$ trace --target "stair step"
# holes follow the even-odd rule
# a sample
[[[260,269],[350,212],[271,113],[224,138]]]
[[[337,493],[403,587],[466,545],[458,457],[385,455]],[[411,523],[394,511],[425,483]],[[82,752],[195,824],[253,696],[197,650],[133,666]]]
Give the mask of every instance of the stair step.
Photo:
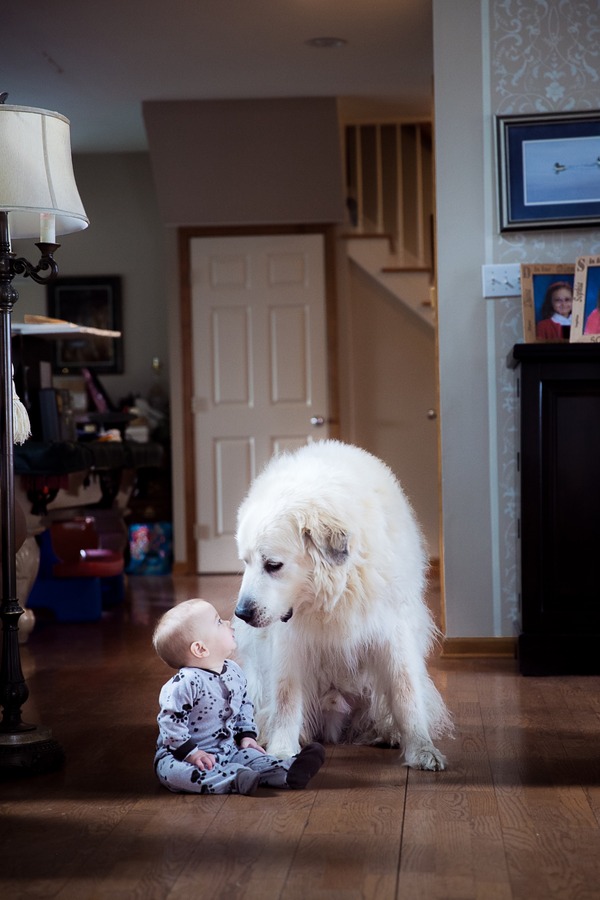
[[[381,268],[381,273],[398,273],[421,272],[429,273],[432,270],[428,267],[424,266],[386,266]]]

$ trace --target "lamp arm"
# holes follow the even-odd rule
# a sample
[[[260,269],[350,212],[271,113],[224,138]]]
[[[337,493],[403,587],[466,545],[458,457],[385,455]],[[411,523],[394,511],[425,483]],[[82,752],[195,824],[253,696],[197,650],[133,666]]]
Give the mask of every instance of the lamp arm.
[[[58,272],[58,266],[53,257],[53,253],[60,247],[61,244],[40,242],[35,245],[39,248],[41,256],[38,264],[35,266],[25,258],[21,257],[13,259],[12,264],[12,269],[15,274],[30,277],[38,284],[44,284],[54,279]],[[41,277],[39,274],[41,272],[47,273]]]

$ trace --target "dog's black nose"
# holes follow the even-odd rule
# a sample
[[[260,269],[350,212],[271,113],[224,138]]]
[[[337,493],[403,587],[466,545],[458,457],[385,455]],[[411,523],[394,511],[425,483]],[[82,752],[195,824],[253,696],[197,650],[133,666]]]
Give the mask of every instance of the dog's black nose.
[[[253,616],[253,611],[250,607],[243,605],[239,605],[235,610],[235,616],[241,619],[246,622],[250,622]]]

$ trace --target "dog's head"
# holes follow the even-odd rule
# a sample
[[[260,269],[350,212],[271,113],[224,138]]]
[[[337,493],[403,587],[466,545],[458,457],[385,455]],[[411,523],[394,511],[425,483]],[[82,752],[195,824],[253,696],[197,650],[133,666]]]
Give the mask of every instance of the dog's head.
[[[252,626],[262,628],[278,621],[287,622],[295,615],[303,615],[311,611],[331,612],[342,594],[346,585],[351,555],[350,538],[346,529],[325,510],[312,504],[307,508],[296,506],[285,508],[280,504],[270,512],[251,503],[244,503],[240,509],[237,537],[240,558],[244,561],[245,569],[235,614]]]

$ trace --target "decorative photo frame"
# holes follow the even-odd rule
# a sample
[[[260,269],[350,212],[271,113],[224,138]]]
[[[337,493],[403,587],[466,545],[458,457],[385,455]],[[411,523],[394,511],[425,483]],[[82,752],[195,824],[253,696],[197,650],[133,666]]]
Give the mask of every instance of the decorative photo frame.
[[[496,134],[498,169],[499,216],[500,231],[591,226],[600,223],[600,111],[572,112],[574,113],[496,116]]]
[[[67,321],[79,325],[114,331],[121,331],[122,315],[121,278],[117,276],[94,276],[90,277],[59,277],[47,284],[47,299],[48,315],[53,318]],[[79,372],[83,367],[98,373],[123,373],[123,339],[82,335],[80,339],[56,340],[55,345],[54,371],[63,374]]]
[[[600,256],[586,256],[576,259],[575,274],[573,312],[573,325],[571,331],[571,342],[600,342]]]
[[[521,286],[524,335],[526,343],[545,342],[561,343],[570,341],[573,319],[575,264],[521,264]]]

